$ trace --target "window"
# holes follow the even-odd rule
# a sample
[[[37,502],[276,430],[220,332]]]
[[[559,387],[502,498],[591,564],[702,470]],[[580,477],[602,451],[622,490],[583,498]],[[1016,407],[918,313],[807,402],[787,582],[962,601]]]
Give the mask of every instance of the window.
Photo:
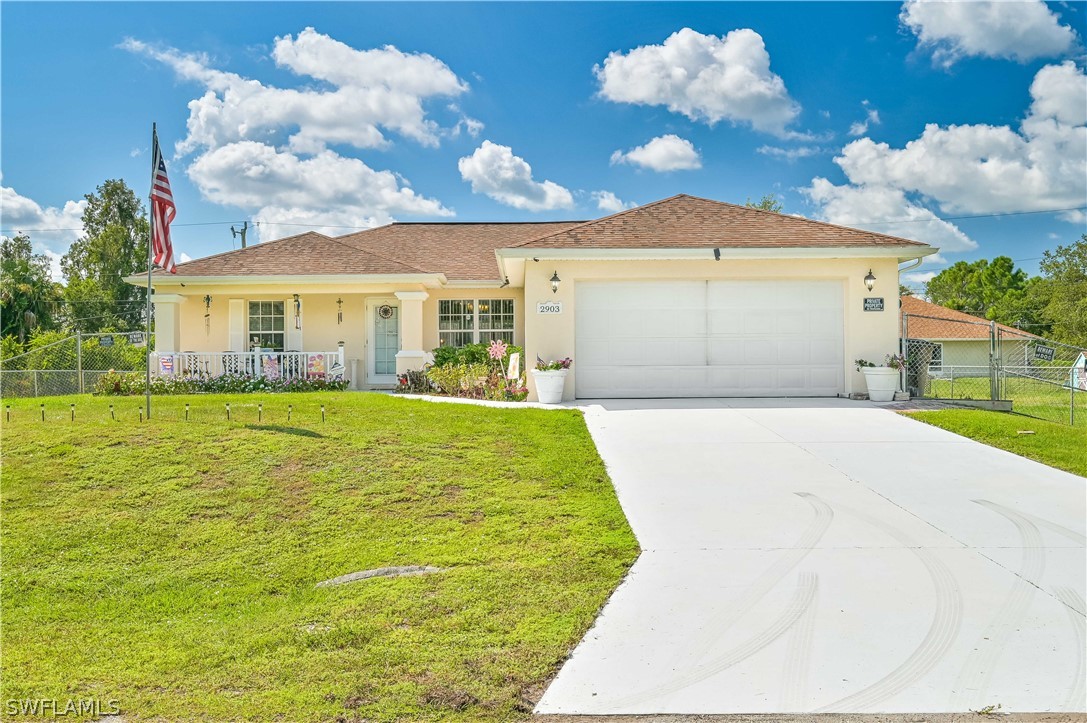
[[[248,332],[250,345],[280,351],[284,351],[284,330],[285,318],[283,301],[250,301],[248,305]]]
[[[466,299],[462,300],[439,300],[438,314],[439,344],[443,346],[453,346],[458,347],[477,342],[487,343],[497,339],[512,344],[514,335],[514,301],[510,299],[483,299],[477,300]]]
[[[491,300],[478,300],[478,311],[479,341],[487,343],[497,339],[509,343],[513,343],[514,315],[512,299],[495,299]]]

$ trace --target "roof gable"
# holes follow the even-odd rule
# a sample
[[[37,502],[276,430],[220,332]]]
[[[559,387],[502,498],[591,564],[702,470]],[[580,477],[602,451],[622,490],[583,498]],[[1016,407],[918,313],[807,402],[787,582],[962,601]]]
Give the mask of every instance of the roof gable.
[[[637,249],[642,248],[810,248],[927,246],[916,241],[814,221],[809,219],[681,194],[533,239],[517,245],[523,248]]]

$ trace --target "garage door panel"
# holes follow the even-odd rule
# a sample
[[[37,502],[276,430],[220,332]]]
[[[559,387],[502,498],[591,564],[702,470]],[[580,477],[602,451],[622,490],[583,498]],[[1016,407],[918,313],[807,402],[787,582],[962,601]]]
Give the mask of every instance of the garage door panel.
[[[576,325],[576,388],[579,397],[609,397],[833,395],[842,390],[844,375],[842,288],[837,281],[712,281],[684,282],[662,281],[614,282],[581,282],[577,284]]]

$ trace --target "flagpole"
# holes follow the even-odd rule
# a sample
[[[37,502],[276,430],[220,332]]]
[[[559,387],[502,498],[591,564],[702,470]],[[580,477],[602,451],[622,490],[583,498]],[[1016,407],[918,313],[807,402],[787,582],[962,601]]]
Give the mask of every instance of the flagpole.
[[[152,185],[149,194],[149,229],[147,249],[147,279],[145,332],[146,360],[145,397],[147,419],[151,420],[151,355],[152,351],[151,340],[152,284],[152,255],[154,216],[154,203],[153,199],[154,179],[157,170],[154,166],[156,161],[155,147],[157,139],[156,123],[153,122],[152,155]]]

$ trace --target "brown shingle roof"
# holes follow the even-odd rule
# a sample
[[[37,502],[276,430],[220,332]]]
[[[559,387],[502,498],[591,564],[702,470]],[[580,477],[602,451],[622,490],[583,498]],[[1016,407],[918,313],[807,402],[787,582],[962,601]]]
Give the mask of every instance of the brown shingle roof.
[[[334,238],[315,232],[309,232],[177,264],[177,276],[386,274],[442,273],[449,279],[472,280],[496,280],[499,273],[494,253],[497,248],[512,246],[539,235],[579,225],[581,221],[564,222],[508,223],[398,223]]]
[[[979,340],[988,340],[990,336],[989,321],[969,314],[932,303],[911,295],[900,296],[900,316],[908,314],[907,334],[911,339]],[[1001,324],[996,324],[997,327],[1018,336],[1037,339],[1041,337]]]
[[[179,264],[176,276],[300,275],[444,274],[449,280],[494,281],[500,277],[494,251],[505,248],[707,248],[714,247],[765,248],[926,246],[914,241],[686,195],[679,195],[593,221],[485,223],[397,223],[333,238],[313,231]]]
[[[680,194],[675,196],[521,243],[524,248],[685,248],[731,247],[736,248],[793,248],[816,247],[926,246],[916,241],[814,221],[808,219]]]
[[[562,222],[492,223],[397,223],[341,237],[340,240],[436,273],[444,273],[449,279],[468,280],[492,280],[500,278],[495,253],[496,249],[514,246],[536,237],[581,225],[582,221]]]

